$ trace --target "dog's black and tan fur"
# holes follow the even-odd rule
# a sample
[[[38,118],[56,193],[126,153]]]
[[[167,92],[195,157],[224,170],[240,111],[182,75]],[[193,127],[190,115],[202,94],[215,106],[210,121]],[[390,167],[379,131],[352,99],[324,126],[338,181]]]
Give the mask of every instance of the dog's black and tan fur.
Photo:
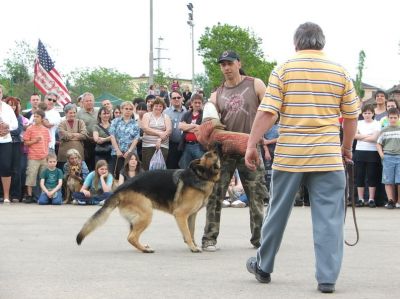
[[[141,244],[139,240],[141,233],[148,227],[152,219],[153,209],[157,209],[174,215],[184,239],[192,252],[200,252],[201,250],[194,242],[195,219],[198,211],[205,206],[216,182],[220,176],[220,162],[217,150],[212,150],[207,152],[199,159],[192,161],[189,168],[184,170],[155,170],[142,173],[120,186],[106,202],[103,207],[94,214],[83,226],[76,239],[79,246],[86,236],[106,221],[111,212],[118,207],[122,216],[126,218],[130,224],[130,232],[127,240],[140,251],[148,253],[154,251],[150,246]]]

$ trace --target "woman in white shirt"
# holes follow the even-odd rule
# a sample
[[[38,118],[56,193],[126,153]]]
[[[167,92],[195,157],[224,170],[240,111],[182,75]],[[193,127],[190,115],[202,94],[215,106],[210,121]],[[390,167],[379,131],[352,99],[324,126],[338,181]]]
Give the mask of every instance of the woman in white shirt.
[[[0,100],[0,151],[1,155],[0,162],[0,173],[1,181],[3,188],[3,193],[4,203],[10,203],[9,195],[11,181],[12,167],[11,163],[12,159],[12,139],[10,131],[14,130],[18,128],[18,122],[15,114],[12,108],[4,102]],[[3,88],[0,84],[0,99],[2,99],[3,97]]]
[[[372,208],[376,207],[375,200],[375,193],[378,182],[379,163],[380,159],[376,146],[376,141],[378,137],[381,127],[380,123],[373,119],[374,113],[374,109],[373,105],[365,105],[362,109],[363,120],[358,121],[357,133],[356,133],[355,138],[357,141],[356,149],[354,157],[355,161],[356,183],[358,194],[358,199],[357,206],[362,206],[367,205]],[[364,192],[365,180],[367,177],[369,196],[368,201],[364,199]]]

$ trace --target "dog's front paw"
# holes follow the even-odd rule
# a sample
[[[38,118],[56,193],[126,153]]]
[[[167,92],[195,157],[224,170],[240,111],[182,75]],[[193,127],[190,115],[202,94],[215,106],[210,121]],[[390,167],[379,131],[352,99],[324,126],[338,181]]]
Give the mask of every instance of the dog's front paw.
[[[149,245],[145,244],[147,245],[144,245],[143,253],[154,253],[154,249],[152,249]]]
[[[202,251],[200,247],[196,246],[192,248],[191,247],[191,252],[196,253],[201,253]]]

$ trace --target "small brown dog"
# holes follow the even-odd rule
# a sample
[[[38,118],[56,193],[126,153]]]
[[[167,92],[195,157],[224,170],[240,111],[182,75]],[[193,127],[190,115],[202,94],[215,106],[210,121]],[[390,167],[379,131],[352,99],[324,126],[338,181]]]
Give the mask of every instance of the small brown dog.
[[[72,165],[74,166],[70,166],[69,173],[66,179],[65,190],[65,199],[63,203],[67,204],[72,202],[72,193],[74,192],[78,192],[81,190],[83,183],[83,179],[81,176],[81,166],[79,165]]]

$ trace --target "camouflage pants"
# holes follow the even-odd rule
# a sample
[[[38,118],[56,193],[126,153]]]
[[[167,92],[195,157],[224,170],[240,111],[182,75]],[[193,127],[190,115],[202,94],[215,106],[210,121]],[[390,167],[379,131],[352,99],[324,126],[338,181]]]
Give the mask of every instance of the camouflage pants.
[[[239,175],[246,194],[249,201],[250,223],[251,237],[250,241],[254,246],[259,247],[260,243],[261,230],[264,213],[264,200],[269,195],[265,183],[265,170],[262,161],[256,171],[251,171],[245,166],[244,157],[231,155],[221,159],[221,180],[216,184],[207,204],[206,221],[202,241],[203,245],[206,243],[216,244],[219,233],[222,203],[234,172],[237,167]]]

